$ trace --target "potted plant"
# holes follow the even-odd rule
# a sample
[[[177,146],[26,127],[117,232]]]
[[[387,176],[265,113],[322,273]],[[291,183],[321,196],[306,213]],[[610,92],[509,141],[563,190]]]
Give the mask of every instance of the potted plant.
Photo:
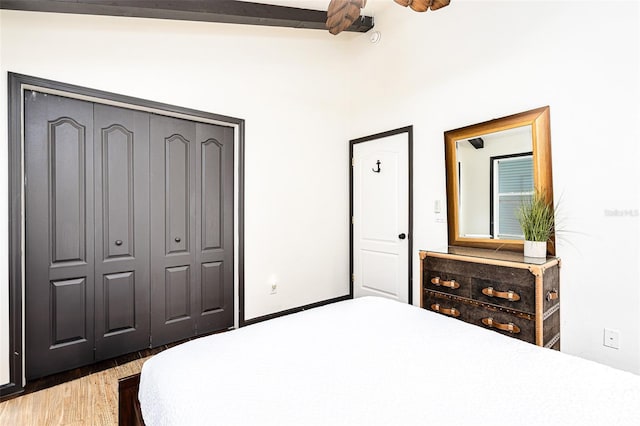
[[[555,217],[553,205],[547,201],[545,194],[537,190],[535,190],[531,198],[523,203],[518,212],[518,219],[525,237],[524,248],[524,256],[542,258],[546,257],[547,249],[547,243],[554,232],[555,228]]]

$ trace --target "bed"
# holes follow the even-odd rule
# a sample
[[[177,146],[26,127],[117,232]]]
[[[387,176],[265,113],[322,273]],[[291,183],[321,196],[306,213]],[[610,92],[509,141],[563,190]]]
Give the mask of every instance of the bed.
[[[365,297],[336,303],[267,321],[225,333],[200,338],[167,350],[149,359],[143,366],[138,395],[145,425],[451,425],[640,425],[640,376],[510,338],[412,306],[381,298]]]

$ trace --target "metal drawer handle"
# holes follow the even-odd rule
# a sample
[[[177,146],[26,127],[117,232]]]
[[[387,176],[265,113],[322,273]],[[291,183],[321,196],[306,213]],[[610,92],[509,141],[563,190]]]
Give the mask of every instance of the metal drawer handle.
[[[506,292],[497,291],[492,287],[482,288],[482,293],[487,296],[492,297],[496,297],[505,299],[509,301],[516,301],[520,300],[520,296],[515,292],[510,290]]]
[[[445,315],[456,317],[460,316],[460,311],[454,308],[443,308],[437,303],[431,305],[431,309],[434,311],[441,313]]]
[[[505,324],[495,321],[490,317],[488,318],[483,318],[482,323],[486,326],[490,328],[496,328],[500,330],[509,332],[515,334],[520,333],[520,328],[512,322]]]
[[[546,295],[546,300],[549,301],[555,300],[558,299],[559,296],[558,291],[557,289],[553,289],[549,291],[548,291]]]
[[[441,286],[452,289],[458,289],[460,286],[460,284],[454,280],[448,280],[450,281],[443,280],[442,281],[440,277],[435,277],[430,280],[432,284],[437,286]]]
[[[176,243],[180,243],[181,242],[181,238],[179,237],[175,237],[175,239],[174,239]]]
[[[123,243],[123,241],[121,240],[116,240],[115,243],[116,246],[121,246]]]

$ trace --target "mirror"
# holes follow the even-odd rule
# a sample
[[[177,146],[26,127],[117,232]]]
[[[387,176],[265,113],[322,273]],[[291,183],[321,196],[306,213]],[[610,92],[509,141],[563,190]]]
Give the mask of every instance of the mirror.
[[[549,110],[549,106],[444,132],[446,168],[449,245],[523,251],[523,236],[517,218],[517,211],[522,203],[537,189],[546,195],[548,201],[553,203]],[[554,254],[553,242],[547,246],[549,253]]]

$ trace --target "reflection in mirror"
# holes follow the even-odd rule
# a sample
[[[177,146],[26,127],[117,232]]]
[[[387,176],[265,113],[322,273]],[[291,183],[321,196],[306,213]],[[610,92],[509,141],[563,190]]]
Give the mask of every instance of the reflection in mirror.
[[[449,245],[516,250],[521,252],[523,245],[523,235],[517,217],[517,210],[537,189],[546,196],[548,202],[553,203],[549,117],[549,106],[445,132],[445,142],[449,236]],[[553,244],[549,244],[549,252],[553,255]]]
[[[531,126],[523,126],[517,128],[480,135],[475,138],[456,140],[456,149],[459,185],[458,197],[459,213],[459,236],[475,238],[514,239],[523,239],[523,234],[517,219],[517,211],[524,200],[530,197],[533,192],[533,163]]]

